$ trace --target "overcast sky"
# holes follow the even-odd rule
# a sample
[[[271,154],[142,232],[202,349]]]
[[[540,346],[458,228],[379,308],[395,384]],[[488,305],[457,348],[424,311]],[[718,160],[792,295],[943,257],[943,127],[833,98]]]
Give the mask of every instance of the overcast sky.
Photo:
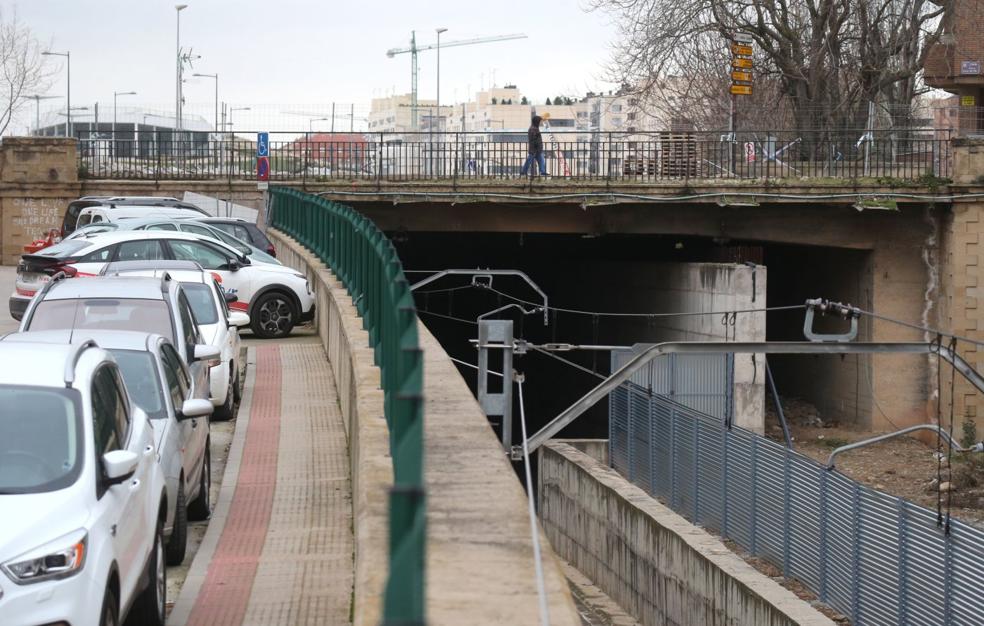
[[[350,0],[183,0],[190,6],[181,13],[181,42],[202,56],[194,71],[220,74],[220,100],[238,103],[301,103],[346,102],[367,103],[372,96],[410,91],[410,55],[386,58],[386,49],[408,46],[411,30],[417,30],[418,45],[435,43],[434,27],[447,27],[441,43],[460,39],[525,32],[529,39],[446,49],[441,54],[441,102],[459,101],[493,80],[500,86],[512,82],[533,99],[610,88],[603,77],[609,43],[615,34],[607,14],[585,11],[579,0],[498,0],[477,2],[473,0]],[[175,86],[175,1],[169,0],[0,0],[8,12],[15,6],[19,16],[52,50],[72,52],[72,105],[112,101],[113,91],[138,91],[129,103],[173,107]],[[435,97],[436,53],[420,52],[420,97]],[[192,78],[185,86],[188,103],[212,104],[215,84],[209,79]],[[64,72],[48,91],[53,95],[64,94]]]

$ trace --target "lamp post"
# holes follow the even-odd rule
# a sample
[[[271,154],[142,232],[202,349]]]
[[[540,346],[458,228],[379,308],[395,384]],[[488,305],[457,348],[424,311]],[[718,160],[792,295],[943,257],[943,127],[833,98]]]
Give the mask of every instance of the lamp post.
[[[117,151],[117,138],[116,134],[117,118],[117,98],[121,95],[137,95],[136,91],[118,92],[114,91],[114,104],[113,121],[111,129],[111,132],[113,144],[113,155],[115,158]]]
[[[432,135],[434,130],[434,122],[435,116],[437,121],[437,130],[440,134],[441,128],[440,101],[440,42],[441,34],[449,30],[443,27],[435,28],[437,38],[436,53],[437,59],[436,80],[437,84],[436,101],[436,115],[432,117],[430,126]],[[432,174],[434,173],[433,158],[433,142],[431,142]],[[440,142],[441,138],[439,134],[438,141]],[[443,170],[443,160],[441,164]]]
[[[50,51],[44,51],[41,55],[48,56],[62,56],[66,58],[67,81],[66,102],[67,117],[66,122],[66,137],[72,137],[71,101],[70,96],[71,91],[70,72],[70,50],[63,53]]]
[[[198,73],[194,73],[193,77],[201,77],[212,78],[215,83],[215,127],[217,134],[219,131],[219,119],[218,78],[218,74]]]
[[[250,111],[252,107],[230,107],[229,109],[228,124],[230,132],[234,137],[234,129],[232,128],[233,124],[232,119],[232,113],[236,111]]]
[[[176,107],[175,111],[176,123],[176,130],[180,131],[182,126],[181,119],[181,114],[182,86],[181,82],[182,76],[182,64],[180,48],[180,12],[189,6],[186,4],[175,4],[176,14]]]
[[[318,121],[325,121],[330,120],[333,118],[325,117],[321,117],[319,118],[310,118],[309,121],[309,133],[313,132],[313,122]]]
[[[34,99],[36,103],[36,121],[34,130],[34,134],[37,135],[40,133],[40,100],[45,99],[49,99],[58,98],[56,96],[29,95],[31,96],[23,96],[24,98],[29,99]]]

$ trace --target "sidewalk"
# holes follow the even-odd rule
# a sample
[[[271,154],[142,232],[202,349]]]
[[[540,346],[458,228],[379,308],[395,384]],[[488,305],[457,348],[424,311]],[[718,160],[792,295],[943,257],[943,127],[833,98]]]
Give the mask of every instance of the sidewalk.
[[[167,624],[175,626],[303,625],[346,624],[350,622],[353,576],[352,507],[346,440],[337,397],[323,349],[317,344],[282,345],[270,342],[249,350],[246,384],[218,503],[205,537]]]

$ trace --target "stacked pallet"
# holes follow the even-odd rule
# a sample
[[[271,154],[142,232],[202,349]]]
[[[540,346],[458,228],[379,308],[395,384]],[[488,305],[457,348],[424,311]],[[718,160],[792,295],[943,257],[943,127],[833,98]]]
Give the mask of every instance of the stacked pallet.
[[[659,137],[661,147],[660,154],[660,166],[662,177],[696,177],[698,173],[698,154],[696,136],[691,133],[684,133],[662,132]]]

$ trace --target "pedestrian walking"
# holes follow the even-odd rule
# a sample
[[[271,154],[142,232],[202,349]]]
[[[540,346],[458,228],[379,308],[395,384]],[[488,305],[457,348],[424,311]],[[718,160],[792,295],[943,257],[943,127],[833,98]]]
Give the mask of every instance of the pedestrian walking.
[[[530,127],[528,131],[528,157],[521,169],[521,175],[526,176],[530,171],[534,162],[537,163],[540,176],[547,176],[545,160],[543,149],[543,141],[539,126],[542,120],[541,116],[534,116]]]

